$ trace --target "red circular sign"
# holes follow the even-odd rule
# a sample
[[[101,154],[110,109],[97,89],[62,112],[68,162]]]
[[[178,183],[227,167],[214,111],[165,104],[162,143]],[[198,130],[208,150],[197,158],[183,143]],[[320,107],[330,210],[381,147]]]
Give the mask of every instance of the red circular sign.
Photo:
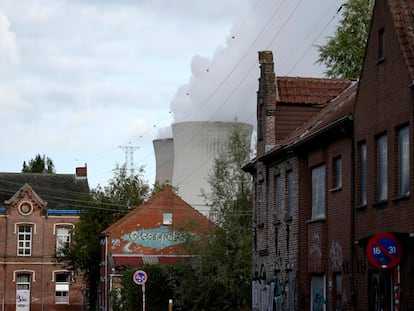
[[[378,268],[385,269],[391,268],[397,265],[400,261],[402,257],[402,248],[399,242],[393,234],[389,233],[380,233],[373,236],[370,240],[367,246],[366,250],[368,259],[374,266]]]
[[[147,282],[148,277],[145,271],[141,270],[139,270],[135,272],[133,276],[133,280],[136,284],[141,285],[145,284],[146,280]]]

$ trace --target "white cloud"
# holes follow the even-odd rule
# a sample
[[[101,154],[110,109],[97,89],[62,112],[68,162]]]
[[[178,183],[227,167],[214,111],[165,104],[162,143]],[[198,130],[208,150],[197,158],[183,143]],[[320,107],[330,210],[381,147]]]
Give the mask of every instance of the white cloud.
[[[16,65],[19,61],[19,57],[17,44],[15,35],[10,29],[10,23],[6,15],[0,11],[0,64],[3,66],[8,64],[12,65]]]
[[[52,157],[59,172],[73,172],[73,166],[88,162],[91,185],[105,183],[115,162],[124,162],[124,154],[117,146],[129,143],[140,146],[136,157],[137,165],[153,166],[152,141],[158,134],[168,136],[173,115],[176,120],[233,119],[237,117],[242,121],[255,122],[255,95],[258,75],[257,51],[261,49],[274,49],[277,73],[288,73],[303,51],[300,42],[306,42],[305,47],[312,43],[312,34],[307,28],[320,29],[335,10],[328,11],[325,7],[335,5],[339,0],[292,1],[256,0],[197,1],[179,0],[74,0],[66,1],[44,0],[3,0],[0,8],[0,130],[6,138],[0,149],[4,171],[20,170],[22,162],[39,153]],[[284,31],[270,43],[298,3],[297,15],[287,24],[289,31]],[[310,61],[304,61],[296,68],[301,68]]]

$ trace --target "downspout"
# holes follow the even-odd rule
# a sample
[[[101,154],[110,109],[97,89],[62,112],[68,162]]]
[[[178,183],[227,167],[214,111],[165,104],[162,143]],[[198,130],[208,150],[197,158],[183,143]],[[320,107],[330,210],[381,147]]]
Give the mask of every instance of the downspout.
[[[7,253],[8,235],[8,220],[7,209],[5,215],[6,221],[5,219],[6,224],[5,229],[6,238],[5,241],[4,258],[3,269],[4,273],[3,284],[3,291],[2,310],[4,311],[5,309],[5,304],[6,292],[7,284],[6,280],[7,272],[7,262],[6,264],[7,257]]]
[[[45,262],[44,264],[45,258],[45,223],[47,215],[47,210],[44,216],[43,215],[42,228],[42,252],[41,256],[42,260],[42,266],[41,285],[41,310],[44,311],[44,285],[45,277],[44,279],[45,271]]]
[[[105,235],[105,266],[104,264],[105,270],[105,290],[104,288],[105,297],[104,304],[105,302],[104,310],[109,310],[108,307],[109,302],[108,291],[108,237],[109,236]]]
[[[355,162],[355,146],[354,131],[352,131],[351,140],[352,145],[351,150],[351,178],[352,182],[351,189],[351,227],[350,238],[351,258],[350,267],[351,275],[350,273],[351,295],[351,302],[354,306],[354,309],[357,310],[356,302],[357,302],[355,294],[354,273],[355,244],[354,242],[355,240],[355,187],[356,183],[355,176],[355,171],[356,167]],[[352,120],[352,130],[354,127],[353,118]]]

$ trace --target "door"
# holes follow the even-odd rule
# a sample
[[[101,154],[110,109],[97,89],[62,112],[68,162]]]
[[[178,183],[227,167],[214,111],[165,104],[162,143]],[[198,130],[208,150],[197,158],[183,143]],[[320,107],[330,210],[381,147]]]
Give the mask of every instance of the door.
[[[30,274],[18,274],[17,276],[16,287],[16,311],[30,311]]]
[[[393,303],[392,280],[392,272],[388,270],[383,270],[381,271],[371,271],[369,274],[369,310],[378,311],[393,311]]]

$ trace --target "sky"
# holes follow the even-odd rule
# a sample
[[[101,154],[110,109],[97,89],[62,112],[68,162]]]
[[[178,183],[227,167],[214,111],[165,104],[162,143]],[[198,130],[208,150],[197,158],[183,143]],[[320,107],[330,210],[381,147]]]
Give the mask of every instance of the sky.
[[[23,161],[27,162],[37,154],[45,155],[53,160],[57,173],[73,174],[76,167],[87,164],[89,187],[104,186],[113,177],[115,165],[122,165],[133,156],[134,169],[144,168],[143,180],[154,184],[155,173],[153,139],[171,137],[171,124],[176,122],[195,121],[237,121],[256,124],[256,96],[259,74],[258,51],[273,50],[276,75],[322,77],[325,70],[317,61],[317,46],[326,43],[326,38],[333,35],[339,19],[337,12],[343,1],[323,0],[106,0],[0,0],[0,129],[2,136],[0,147],[0,172],[21,172]]]

